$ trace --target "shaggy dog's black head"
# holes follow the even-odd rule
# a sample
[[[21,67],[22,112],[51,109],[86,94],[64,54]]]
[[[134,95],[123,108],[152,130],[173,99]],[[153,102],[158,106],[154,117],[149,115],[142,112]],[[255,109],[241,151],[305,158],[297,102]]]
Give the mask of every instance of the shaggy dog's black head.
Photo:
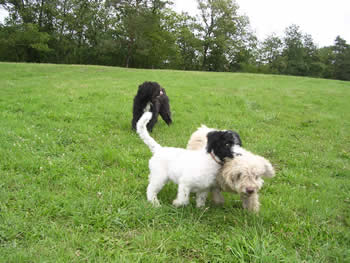
[[[226,158],[233,158],[234,156],[233,146],[236,145],[242,146],[242,143],[240,137],[236,132],[229,130],[227,131],[213,131],[208,133],[207,136],[208,141],[207,144],[207,152],[210,153],[213,151],[216,156],[222,161]]]

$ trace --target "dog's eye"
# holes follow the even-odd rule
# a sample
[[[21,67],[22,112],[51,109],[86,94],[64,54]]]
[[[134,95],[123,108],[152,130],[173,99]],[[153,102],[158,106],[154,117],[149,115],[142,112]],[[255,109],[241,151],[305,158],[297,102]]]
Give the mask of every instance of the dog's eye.
[[[230,147],[230,144],[228,143],[225,144],[226,147]]]
[[[241,173],[238,173],[237,176],[238,181],[241,177]]]

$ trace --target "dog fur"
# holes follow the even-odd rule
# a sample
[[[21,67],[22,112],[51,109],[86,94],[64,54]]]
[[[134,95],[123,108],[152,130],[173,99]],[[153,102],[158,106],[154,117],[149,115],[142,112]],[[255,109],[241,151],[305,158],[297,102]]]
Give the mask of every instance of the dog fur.
[[[260,206],[258,193],[262,186],[264,181],[263,181],[262,177],[273,177],[275,173],[274,169],[269,161],[262,157],[254,154],[241,147],[236,146],[235,149],[236,157],[225,162],[219,172],[216,179],[216,186],[212,189],[213,201],[218,204],[224,203],[224,198],[221,193],[221,191],[228,192],[234,192],[239,194],[243,204],[243,208],[251,211],[258,212]],[[204,124],[198,130],[193,133],[187,145],[187,149],[196,150],[202,150],[207,142],[206,134],[215,131],[215,129],[206,127]]]
[[[158,115],[160,115],[167,125],[170,125],[172,122],[169,100],[164,88],[163,88],[156,82],[145,82],[138,87],[138,92],[134,98],[133,105],[133,110],[132,129],[136,129],[136,125],[138,121],[142,115],[145,111],[150,111],[154,114],[147,126],[148,130],[151,132],[158,119]]]
[[[150,171],[149,180],[149,184],[147,188],[147,200],[156,206],[160,205],[157,195],[159,192],[168,181],[172,181],[178,185],[178,189],[177,198],[172,202],[175,207],[188,205],[189,201],[190,193],[195,191],[196,195],[196,206],[201,207],[205,205],[207,196],[212,186],[216,184],[216,176],[221,167],[220,161],[229,160],[234,157],[234,133],[231,131],[216,131],[210,132],[206,135],[207,141],[206,146],[200,150],[196,151],[188,150],[181,148],[167,147],[163,147],[156,142],[149,134],[146,128],[147,124],[152,117],[152,112],[145,112],[137,124],[137,132],[146,145],[149,147],[153,155],[149,161],[149,167]]]

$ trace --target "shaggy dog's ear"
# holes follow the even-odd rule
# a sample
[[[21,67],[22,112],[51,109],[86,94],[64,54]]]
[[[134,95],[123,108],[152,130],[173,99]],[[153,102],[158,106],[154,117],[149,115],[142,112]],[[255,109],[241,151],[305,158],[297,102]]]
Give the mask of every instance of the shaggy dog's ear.
[[[230,130],[227,130],[228,133],[232,134],[234,140],[234,144],[237,145],[242,146],[242,142],[240,137],[238,133],[234,131]]]
[[[213,151],[214,150],[214,146],[216,142],[220,139],[221,135],[222,135],[221,132],[217,131],[212,131],[207,134],[207,152],[209,153]]]
[[[267,177],[273,177],[275,176],[275,172],[273,167],[269,161],[264,158],[262,158],[263,160],[262,159],[264,166],[265,170],[262,176]]]

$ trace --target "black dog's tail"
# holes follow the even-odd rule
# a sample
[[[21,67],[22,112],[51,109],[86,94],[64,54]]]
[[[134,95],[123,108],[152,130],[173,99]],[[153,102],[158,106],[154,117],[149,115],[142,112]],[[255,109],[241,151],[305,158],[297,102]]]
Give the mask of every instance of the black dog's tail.
[[[150,149],[152,153],[155,153],[156,150],[161,147],[149,134],[146,127],[147,123],[151,120],[152,116],[152,113],[150,112],[145,112],[142,116],[137,123],[137,133],[138,133],[140,137],[144,142]]]

